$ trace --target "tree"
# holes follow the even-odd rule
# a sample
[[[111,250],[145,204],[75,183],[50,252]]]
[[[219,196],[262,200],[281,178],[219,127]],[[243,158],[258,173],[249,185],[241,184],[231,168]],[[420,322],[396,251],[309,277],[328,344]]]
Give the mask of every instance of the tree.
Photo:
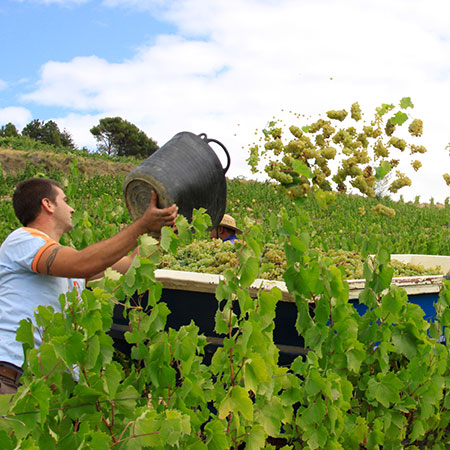
[[[0,129],[0,136],[5,137],[14,137],[19,136],[19,133],[15,125],[10,122],[5,125],[3,125]]]
[[[102,153],[105,153],[110,156],[127,156],[148,157],[159,148],[157,144],[153,139],[149,138],[146,134],[133,124],[119,117],[108,117],[99,120],[99,124],[91,128],[90,131],[96,139],[98,143],[97,149]]]
[[[73,149],[75,148],[71,135],[66,130],[60,131],[58,125],[54,121],[50,120],[46,122],[35,119],[26,125],[22,131],[22,135],[41,142],[52,145],[66,147]]]

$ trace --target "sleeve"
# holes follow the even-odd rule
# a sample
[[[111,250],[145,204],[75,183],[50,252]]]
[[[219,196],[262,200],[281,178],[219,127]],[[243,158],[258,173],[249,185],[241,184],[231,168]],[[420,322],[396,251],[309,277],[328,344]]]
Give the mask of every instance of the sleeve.
[[[37,264],[44,251],[51,246],[59,244],[40,231],[29,228],[21,228],[15,233],[8,246],[7,252],[10,259],[23,268],[27,270],[32,270],[33,272],[37,272]]]

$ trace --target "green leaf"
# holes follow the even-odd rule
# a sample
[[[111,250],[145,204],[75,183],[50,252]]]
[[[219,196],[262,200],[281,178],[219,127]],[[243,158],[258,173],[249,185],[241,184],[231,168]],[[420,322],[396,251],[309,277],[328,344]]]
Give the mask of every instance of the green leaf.
[[[39,379],[32,382],[30,386],[30,392],[33,398],[38,402],[41,422],[44,422],[49,412],[49,404],[51,396],[51,392],[49,387],[45,383],[44,379]]]
[[[293,235],[290,236],[291,245],[297,250],[302,253],[306,251],[309,247],[310,239],[309,233],[305,232],[301,232],[300,237]]]
[[[265,448],[265,442],[267,436],[262,426],[257,425],[253,425],[246,440],[245,449],[252,450],[259,450]]]
[[[125,275],[124,274],[123,281],[124,281],[126,286],[132,289],[135,289],[134,282],[136,278],[136,269],[135,271],[134,267],[130,267],[130,268]]]
[[[337,267],[331,265],[328,269],[330,277],[329,279],[330,283],[330,292],[331,296],[337,299],[342,300],[348,300],[349,294],[349,290],[348,283],[345,283],[343,279],[342,274]]]
[[[360,370],[361,365],[364,360],[366,356],[366,353],[364,349],[363,344],[356,341],[354,344],[354,347],[346,350],[345,354],[347,361],[348,369],[357,374]]]
[[[0,448],[3,450],[11,450],[15,448],[16,447],[13,439],[9,437],[7,432],[3,430],[0,430]],[[2,419],[0,418],[0,420],[4,420]]]
[[[324,378],[315,370],[311,369],[305,381],[305,390],[308,397],[312,398],[316,396],[320,393],[323,392],[330,397],[330,386],[328,381]]]
[[[323,425],[318,427],[311,427],[306,430],[304,437],[307,441],[311,449],[319,449],[317,448],[323,449],[327,441],[328,435],[327,430]]]
[[[218,308],[215,314],[215,327],[214,329],[216,333],[221,334],[227,334],[229,330],[229,317],[226,313],[225,311],[220,310],[220,308]]]
[[[375,168],[376,174],[375,173],[375,178],[378,180],[382,180],[390,171],[392,167],[391,168],[391,164],[388,161],[384,160],[382,162],[381,160],[380,166]]]
[[[16,336],[16,340],[23,343],[27,348],[34,348],[34,338],[33,334],[34,328],[31,319],[24,319],[19,322],[19,326],[17,330]]]
[[[253,352],[249,357],[244,366],[244,379],[245,387],[248,391],[251,390],[255,393],[259,393],[259,388],[262,383],[266,383],[271,381],[271,377],[267,369],[265,360],[259,355]]]
[[[237,295],[241,314],[244,314],[251,310],[254,304],[254,302],[249,293],[247,290],[242,289],[238,288]]]
[[[178,247],[178,239],[174,232],[171,228],[165,226],[161,230],[161,232],[160,247],[164,250],[171,253],[175,253]]]
[[[91,439],[88,443],[89,447],[87,448],[94,450],[102,450],[110,447],[112,442],[110,436],[104,432],[98,431],[93,431],[89,433],[89,435]]]
[[[407,121],[408,119],[408,115],[403,112],[399,111],[396,114],[390,118],[391,122],[396,125],[401,125]]]
[[[210,216],[206,212],[205,208],[196,209],[194,208],[192,216],[193,217],[191,222],[194,229],[196,233],[201,235],[205,233],[206,231],[212,224]]]
[[[417,353],[417,342],[415,338],[409,334],[402,332],[396,328],[393,330],[392,341],[398,353],[404,355],[408,358],[413,358]]]
[[[380,269],[379,274],[376,275],[375,282],[373,288],[376,293],[381,292],[388,288],[390,286],[394,272],[393,268],[387,265],[380,265]]]
[[[319,189],[314,192],[314,197],[316,200],[320,208],[324,210],[327,209],[330,204],[336,200],[336,196],[335,193]]]
[[[111,398],[115,397],[121,381],[122,381],[123,375],[119,364],[114,362],[105,367],[104,373],[105,391],[109,394]]]
[[[391,286],[391,287],[387,294],[383,296],[382,301],[382,305],[383,311],[387,312],[391,314],[395,317],[401,312],[403,308],[406,303],[407,299],[406,291],[402,290],[395,286]]]
[[[390,104],[382,104],[382,106],[377,108],[377,112],[379,116],[381,116],[385,114],[389,111],[393,109],[394,107],[394,105]]]
[[[302,161],[297,159],[293,161],[292,166],[293,170],[298,174],[307,178],[311,178],[314,176],[310,168]]]
[[[229,450],[231,447],[230,436],[227,432],[227,428],[226,424],[216,419],[213,419],[207,423],[205,427],[206,441],[207,446],[209,450]]]
[[[165,443],[160,438],[159,432],[161,425],[162,418],[158,417],[156,411],[152,409],[147,409],[142,415],[138,417],[135,423],[135,435],[143,435],[136,439],[144,446],[152,447],[161,446]]]
[[[192,233],[190,229],[190,225],[185,217],[181,215],[177,217],[176,222],[177,233],[179,237],[180,241],[180,243],[185,245],[191,243],[193,239],[193,237]]]
[[[253,282],[254,282],[258,275],[259,268],[259,264],[257,258],[253,257],[249,257],[242,267],[240,273],[240,281],[241,287],[246,288],[250,287]]]
[[[46,376],[50,374],[50,372],[54,370],[57,365],[59,369],[63,368],[58,365],[60,361],[55,352],[54,346],[52,344],[44,342],[38,349],[39,353],[39,364],[40,368],[39,372],[42,376]]]
[[[380,247],[377,254],[376,260],[380,265],[383,264],[388,264],[388,263],[390,260],[390,254],[388,250],[384,247]]]
[[[285,414],[283,406],[279,397],[273,396],[265,407],[260,410],[257,415],[256,419],[263,427],[266,434],[272,437],[276,437],[280,436],[282,423],[285,417]]]
[[[158,248],[158,241],[153,237],[147,234],[144,234],[140,236],[139,241],[139,254],[142,256],[146,257],[156,252]]]
[[[54,338],[53,342],[56,353],[65,362],[68,367],[70,367],[75,364],[84,362],[86,355],[86,350],[85,346],[83,342],[84,336],[79,332],[74,332],[67,336],[59,336]]]
[[[235,386],[231,388],[229,395],[222,401],[219,407],[219,419],[223,419],[227,417],[229,413],[240,413],[244,419],[251,421],[253,420],[253,405],[251,400],[246,390],[239,386]]]
[[[403,109],[410,108],[414,108],[414,106],[410,97],[405,97],[400,100],[400,107]]]
[[[233,293],[233,290],[222,280],[220,280],[218,286],[217,286],[215,295],[217,300],[220,302],[222,300],[226,300],[230,299]]]
[[[400,393],[403,391],[404,387],[403,383],[396,374],[389,372],[384,376],[380,376],[381,380],[377,381],[375,378],[371,378],[368,383],[368,390],[367,390],[369,397],[374,399],[387,408],[392,404],[398,403],[400,400]]]
[[[177,410],[166,410],[164,419],[162,420],[160,432],[160,437],[161,441],[168,445],[173,446],[177,444],[185,435],[190,433],[190,426],[189,417],[183,414]]]
[[[411,441],[413,442],[424,437],[426,429],[423,422],[419,417],[415,417],[413,424],[413,427],[409,437],[410,437]]]

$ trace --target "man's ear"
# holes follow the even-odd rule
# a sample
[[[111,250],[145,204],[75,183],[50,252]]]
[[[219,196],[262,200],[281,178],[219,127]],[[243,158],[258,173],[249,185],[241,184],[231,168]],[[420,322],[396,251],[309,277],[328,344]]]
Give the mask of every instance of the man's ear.
[[[53,213],[54,209],[54,206],[52,202],[47,198],[43,198],[41,201],[41,205],[47,213],[48,212]]]

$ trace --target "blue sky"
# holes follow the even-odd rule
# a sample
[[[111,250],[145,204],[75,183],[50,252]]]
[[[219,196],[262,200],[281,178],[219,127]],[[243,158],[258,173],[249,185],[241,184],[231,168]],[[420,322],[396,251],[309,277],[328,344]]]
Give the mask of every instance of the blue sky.
[[[3,0],[0,4],[0,37],[3,43],[0,71],[0,125],[12,121],[20,131],[32,119],[53,120],[70,132],[77,146],[95,149],[95,141],[89,130],[100,118],[117,115],[135,124],[161,145],[179,131],[203,132],[227,145],[232,158],[229,176],[251,176],[245,160],[259,130],[275,117],[287,124],[301,125],[289,111],[315,118],[330,109],[347,108],[357,100],[368,116],[382,103],[397,103],[403,96],[410,96],[416,106],[411,114],[424,120],[424,135],[420,144],[427,145],[428,153],[422,157],[423,168],[416,174],[409,166],[401,169],[413,179],[413,187],[401,191],[407,200],[419,194],[424,201],[432,197],[439,201],[450,195],[441,175],[450,171],[450,156],[445,147],[450,141],[450,3],[445,0],[298,0]]]
[[[108,7],[98,2],[88,2],[77,4],[71,2],[51,3],[32,1],[3,0],[0,6],[0,39],[8,44],[2,46],[2,62],[0,78],[11,87],[2,92],[0,99],[0,108],[21,103],[20,96],[24,93],[31,91],[39,79],[40,67],[47,61],[69,62],[73,57],[97,55],[111,62],[120,62],[133,56],[139,46],[151,43],[155,36],[161,33],[171,33],[173,29],[172,25],[157,20],[149,13],[132,8]],[[33,108],[33,118],[47,119],[58,112],[58,108],[44,107],[36,104]]]

